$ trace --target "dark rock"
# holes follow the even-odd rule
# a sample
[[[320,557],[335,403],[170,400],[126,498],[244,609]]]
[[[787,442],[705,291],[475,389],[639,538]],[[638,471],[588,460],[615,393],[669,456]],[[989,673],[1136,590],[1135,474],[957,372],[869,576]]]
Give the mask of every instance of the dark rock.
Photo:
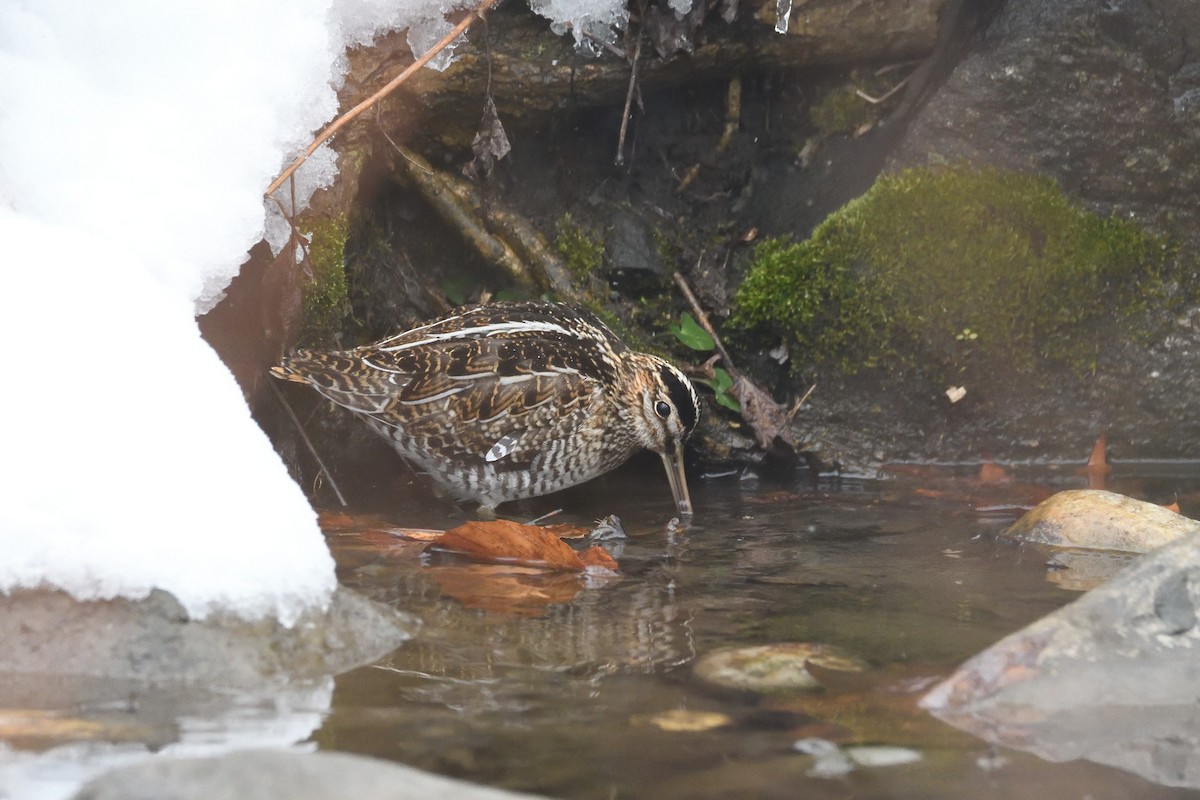
[[[1107,4],[1083,0],[1012,0],[1006,3],[977,50],[966,57],[914,121],[891,163],[895,166],[966,160],[1054,176],[1070,192],[1098,211],[1136,218],[1156,231],[1182,238],[1194,252],[1200,251],[1200,198],[1193,189],[1200,181],[1200,128],[1186,119],[1191,81],[1200,59],[1200,6],[1188,0],[1116,0]]]
[[[972,658],[922,699],[921,704],[939,718],[995,743],[1026,750],[1053,762],[1083,758],[1124,769],[1165,785],[1200,787],[1200,709],[1195,700],[1200,680],[1200,629],[1195,624],[1200,595],[1200,534],[1193,534],[1144,556],[1114,579]]]

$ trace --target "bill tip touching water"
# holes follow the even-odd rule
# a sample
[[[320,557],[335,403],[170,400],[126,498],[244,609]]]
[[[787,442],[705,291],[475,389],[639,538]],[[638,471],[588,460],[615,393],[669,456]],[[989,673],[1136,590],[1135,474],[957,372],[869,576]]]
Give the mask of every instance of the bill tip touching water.
[[[693,385],[679,369],[659,357],[631,350],[590,311],[547,302],[509,302],[461,308],[429,323],[352,350],[334,352],[301,350],[271,370],[275,377],[308,384],[325,397],[359,416],[404,458],[455,499],[477,502],[486,513],[502,502],[546,494],[590,480],[613,469],[644,448],[661,456],[678,514],[689,518],[693,511],[684,468],[684,444],[699,421],[700,403]]]

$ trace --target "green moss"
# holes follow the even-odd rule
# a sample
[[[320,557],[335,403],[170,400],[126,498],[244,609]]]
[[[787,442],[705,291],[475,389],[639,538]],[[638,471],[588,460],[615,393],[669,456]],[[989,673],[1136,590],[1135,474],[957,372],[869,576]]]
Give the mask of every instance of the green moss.
[[[1081,371],[1094,367],[1100,349],[1119,334],[1136,335],[1129,322],[1140,312],[1167,299],[1166,270],[1172,258],[1171,250],[1130,222],[1098,217],[1065,197],[1054,181],[1026,174],[962,167],[912,170],[880,178],[868,192],[833,214],[803,244],[771,239],[758,246],[751,269],[735,297],[733,329],[782,335],[800,364],[836,365],[848,372],[878,364],[901,370],[916,368],[935,373],[974,365],[1028,370],[1039,364],[1055,364]]]
[[[555,240],[553,244],[554,248],[562,257],[567,267],[576,277],[584,278],[599,271],[604,262],[605,251],[603,243],[600,238],[590,233],[574,222],[570,214],[565,214],[558,220]]]
[[[311,238],[307,248],[308,266],[312,278],[303,287],[304,329],[299,340],[305,344],[328,344],[341,329],[350,308],[346,275],[345,250],[349,229],[348,219],[344,213],[330,218],[302,219],[300,228],[307,229]]]

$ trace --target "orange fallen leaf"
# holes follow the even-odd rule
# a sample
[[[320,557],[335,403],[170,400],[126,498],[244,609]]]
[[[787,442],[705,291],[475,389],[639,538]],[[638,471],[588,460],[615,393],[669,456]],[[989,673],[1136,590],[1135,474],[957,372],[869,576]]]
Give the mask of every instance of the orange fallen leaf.
[[[574,539],[583,538],[590,533],[589,529],[584,527],[567,523],[557,523],[555,524],[541,526],[542,529],[553,534],[561,539]]]
[[[580,560],[587,568],[602,568],[617,571],[619,567],[618,563],[604,548],[594,545],[580,555]]]
[[[440,530],[436,530],[398,526],[380,514],[354,514],[338,511],[323,511],[318,513],[318,525],[325,534],[340,533],[362,534],[374,530],[391,536],[423,541],[429,541],[444,532]]]
[[[1178,500],[1176,500],[1170,504],[1163,505],[1163,507],[1176,513],[1182,513],[1179,505]]]
[[[513,564],[576,572],[583,571],[584,565],[577,554],[557,536],[537,526],[526,525],[506,520],[470,521],[447,531],[430,543],[430,547],[462,554],[474,560],[493,563]]]

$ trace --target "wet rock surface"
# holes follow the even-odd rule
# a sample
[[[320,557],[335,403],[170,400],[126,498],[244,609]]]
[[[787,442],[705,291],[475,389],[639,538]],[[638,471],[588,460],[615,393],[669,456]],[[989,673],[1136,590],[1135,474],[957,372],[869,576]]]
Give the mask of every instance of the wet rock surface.
[[[88,676],[138,685],[175,685],[222,689],[258,689],[273,682],[282,684],[295,680],[313,680],[345,671],[385,655],[411,636],[417,625],[407,616],[342,588],[335,593],[327,612],[308,610],[291,629],[273,620],[250,622],[234,619],[191,621],[172,595],[155,589],[145,600],[76,601],[61,592],[23,591],[0,598],[0,673]]]
[[[1057,493],[1028,512],[1003,532],[1004,536],[1023,542],[1057,548],[1082,548],[1111,550],[1134,553],[1144,553],[1188,535],[1200,532],[1200,523],[1164,507],[1111,492],[1099,490],[1070,490]]]
[[[294,800],[445,800],[517,800],[535,795],[511,793],[432,775],[415,769],[365,757],[335,753],[303,753],[260,750],[240,752],[220,757],[188,759],[159,758],[131,766],[115,769],[89,782],[74,796],[75,800],[129,800],[133,798],[155,798],[159,800],[273,800],[284,797]]]
[[[1145,556],[1108,583],[1010,636],[966,662],[957,672],[926,695],[921,704],[937,717],[992,742],[1029,751],[1052,762],[1083,758],[1124,769],[1163,785],[1200,787],[1200,710],[1194,700],[1200,681],[1200,617],[1200,534],[1192,534]]]
[[[1010,0],[916,117],[889,161],[889,168],[971,162],[1047,175],[1097,213],[1131,219],[1181,246],[1181,274],[1185,279],[1200,250],[1200,127],[1197,123],[1200,71],[1200,6],[1186,0],[1129,0],[1100,4],[1083,1]],[[1035,381],[1021,375],[1000,385],[968,388],[968,400],[952,409],[915,398],[907,410],[882,415],[880,436],[905,427],[909,415],[947,450],[1004,452],[1018,459],[1078,447],[1106,427],[1118,457],[1193,457],[1192,435],[1180,433],[1200,429],[1200,411],[1190,400],[1200,389],[1200,376],[1191,366],[1200,341],[1194,311],[1158,319],[1159,331],[1148,343],[1127,343],[1104,354],[1091,375]],[[936,457],[901,434],[895,446]]]

